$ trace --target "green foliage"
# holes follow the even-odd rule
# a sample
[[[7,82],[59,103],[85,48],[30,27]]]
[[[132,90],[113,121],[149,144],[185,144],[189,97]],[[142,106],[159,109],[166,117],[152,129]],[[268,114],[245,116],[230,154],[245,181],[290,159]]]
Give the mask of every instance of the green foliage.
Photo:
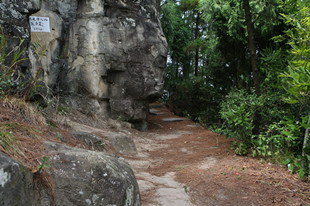
[[[188,193],[188,188],[185,184],[185,186],[183,186],[185,193]]]
[[[244,33],[239,31],[246,28],[245,23],[244,15],[242,7],[242,1],[236,1],[232,0],[226,1],[222,0],[218,1],[212,0],[200,0],[200,7],[203,12],[204,17],[207,21],[212,23],[212,27],[221,31],[226,30],[226,34],[233,38],[246,42]],[[218,21],[215,20],[220,20]]]
[[[248,154],[248,147],[245,143],[241,142],[237,143],[238,142],[234,141],[231,146],[231,149],[234,150],[235,154],[242,156],[244,156]]]
[[[45,53],[47,50],[47,48],[42,48],[41,44],[37,42],[33,42],[35,43],[32,43],[32,47],[38,57],[42,57]]]
[[[303,143],[303,135],[306,129],[310,126],[308,122],[308,115],[301,118],[291,115],[284,118],[282,117],[294,111],[294,107],[287,107],[286,112],[283,106],[279,108],[272,106],[273,105],[281,100],[281,96],[273,96],[262,95],[257,98],[255,94],[246,92],[243,90],[237,90],[229,93],[221,104],[220,115],[225,120],[222,128],[216,130],[221,133],[229,137],[237,138],[238,143],[235,142],[232,147],[236,154],[241,155],[246,155],[249,148],[251,148],[253,158],[254,157],[258,156],[262,157],[277,158],[281,156],[290,156],[289,160],[282,161],[281,163],[290,164],[294,168],[293,172],[298,172],[301,177],[309,173],[309,162],[307,158],[309,157],[310,147],[308,142],[306,149],[306,154],[303,158],[300,153]],[[258,135],[253,135],[252,129],[254,128],[253,121],[254,113],[257,108],[260,112],[262,129]],[[295,114],[300,115],[300,113]]]
[[[40,174],[46,169],[51,167],[51,162],[49,161],[49,157],[45,156],[40,159],[40,163],[37,167],[37,170],[38,168]]]
[[[254,26],[254,33],[259,71],[261,94],[258,98],[250,88],[254,87],[251,66],[246,20],[242,1],[232,0],[190,0],[174,1],[170,0],[162,4],[162,23],[169,47],[169,57],[165,87],[165,101],[172,105],[176,111],[206,125],[213,124],[214,131],[224,134],[237,140],[233,148],[238,155],[244,155],[251,150],[253,156],[276,159],[285,164],[290,164],[292,171],[297,172],[302,176],[309,174],[309,143],[307,133],[309,126],[307,120],[310,113],[310,30],[309,1],[249,0],[252,19]],[[199,47],[199,77],[193,77],[194,63],[194,54]],[[199,24],[199,38],[195,38],[194,30],[198,13],[204,19]],[[252,130],[258,121],[260,126],[255,128],[255,136]]]
[[[203,13],[205,18],[207,22],[211,22],[213,28],[217,28],[223,31],[225,29],[225,33],[235,40],[241,41],[246,44],[246,32],[245,34],[246,26],[245,17],[243,5],[243,1],[235,0],[200,0],[200,8]],[[283,22],[281,22],[277,13],[282,11],[281,2],[276,0],[266,1],[268,0],[251,0],[250,3],[252,16],[256,33],[256,38],[261,39],[261,37],[266,37],[273,33],[274,33],[275,27],[279,26]],[[256,42],[259,44],[264,43],[263,41],[261,42]]]
[[[287,157],[289,158],[282,162],[288,166],[288,170],[292,173],[298,173],[300,178],[301,179],[302,179],[306,176],[308,176],[310,171],[309,172],[310,164],[310,155],[308,155],[309,153],[306,156],[306,157],[301,156],[301,155]]]
[[[28,60],[22,57],[25,52],[26,48],[20,48],[23,44],[24,40],[20,39],[19,43],[16,47],[9,51],[8,50],[7,40],[10,38],[16,38],[5,35],[0,24],[0,98],[6,95],[11,94],[15,94],[25,99],[25,100],[29,100],[36,95],[44,96],[42,91],[46,91],[47,89],[42,80],[42,75],[43,69],[39,67],[35,76],[25,77],[18,66],[20,62]],[[45,54],[46,48],[39,52],[40,44],[33,44],[33,48],[36,53],[39,57]]]
[[[192,22],[192,13],[183,11],[181,6],[170,0],[167,0],[161,7],[161,20],[163,31],[167,40],[169,49],[168,53],[170,58],[167,65],[167,74],[168,78],[175,79],[179,79],[179,71],[182,71],[185,77],[188,77],[192,70],[191,60],[193,56],[192,52],[189,52],[188,47],[191,44],[193,35]]]
[[[255,156],[271,157],[273,155],[284,155],[288,153],[299,153],[302,143],[302,139],[303,131],[308,127],[307,120],[307,116],[300,121],[295,121],[295,117],[286,117],[285,120],[278,122],[274,122],[273,124],[269,125],[268,129],[257,136],[253,136],[252,142],[253,144],[253,151],[252,155]]]
[[[8,38],[9,37],[5,36],[4,31],[1,25],[0,26],[0,65],[4,66],[4,64],[7,64],[7,69],[9,70],[13,67],[18,63],[24,60],[26,60],[20,58],[25,51],[25,47],[24,49],[21,49],[21,45],[23,44],[24,40],[20,39],[20,41],[19,45],[14,48],[10,51],[7,51],[7,42]],[[10,63],[6,63],[7,59],[11,59]]]
[[[6,37],[2,28],[0,24],[0,97],[2,97],[10,91],[16,81],[17,80],[12,79],[12,77],[15,73],[14,68],[17,64],[26,59],[20,59],[20,58],[25,51],[25,49],[21,49],[21,45],[23,44],[23,40],[20,40],[20,42],[18,46],[14,48],[10,51],[7,51],[7,43],[8,37]],[[8,59],[12,59],[11,60],[8,64]]]
[[[13,83],[11,80],[11,77],[10,79],[8,74],[7,76],[4,71],[3,73],[0,73],[0,98],[4,98],[3,97],[10,89],[14,84]]]
[[[264,102],[262,96],[258,97],[253,93],[249,93],[244,90],[234,90],[228,94],[225,99],[221,104],[221,108],[220,112],[221,116],[224,120],[224,125],[225,129],[223,131],[226,136],[236,138],[248,146],[250,146],[251,141],[252,131],[254,127],[253,121],[254,117],[255,110],[262,108]]]
[[[310,127],[309,123],[310,107],[309,109],[310,97],[309,99],[310,91],[310,48],[309,50],[310,42],[310,9],[308,1],[297,1],[296,4],[297,11],[293,11],[287,15],[283,14],[283,16],[286,20],[286,23],[292,26],[292,28],[286,31],[286,36],[289,37],[290,51],[288,68],[282,72],[280,76],[282,79],[282,86],[287,91],[287,95],[284,100],[289,103],[294,104],[299,103],[301,110],[307,113],[307,116],[302,118],[302,126],[305,132],[301,149],[301,157],[296,155],[296,160],[294,160],[291,166],[295,165],[296,166],[300,176],[309,175],[309,159],[310,151],[308,150],[309,146],[309,131]]]
[[[304,102],[308,105],[310,99],[309,97],[310,93],[310,15],[309,17],[310,7],[306,7],[301,7],[300,11],[295,14],[291,15],[283,15],[286,20],[288,24],[292,25],[294,27],[291,29],[286,31],[286,35],[290,38],[289,45],[291,46],[290,53],[290,59],[289,64],[287,68],[281,75],[283,88],[284,87],[289,95],[285,100],[290,103]]]
[[[285,120],[282,118],[290,113],[294,107],[290,107],[290,105],[286,105],[281,102],[281,95],[275,92],[267,92],[258,97],[252,92],[247,92],[244,90],[234,90],[229,93],[221,104],[220,114],[224,121],[222,128],[216,130],[221,133],[229,137],[237,138],[240,142],[245,144],[247,148],[252,148],[252,156],[261,156],[265,157],[273,155],[285,154],[287,152],[293,152],[298,151],[301,145],[301,136],[307,125],[307,119],[303,118],[299,121],[295,121],[293,116],[288,116]],[[255,111],[259,111],[261,128],[258,135],[254,135],[253,132],[254,125],[253,123]]]
[[[67,115],[69,113],[69,109],[65,107],[58,105],[57,109],[57,113],[60,115]]]
[[[195,121],[205,124],[216,121],[218,118],[218,111],[219,109],[218,104],[213,103],[216,101],[220,102],[219,98],[220,94],[216,92],[212,86],[208,84],[204,78],[200,77],[195,77],[193,76],[187,80],[179,81],[173,81],[173,83],[169,81],[166,83],[170,83],[169,93],[167,96],[167,102],[173,105],[176,113],[189,117]]]

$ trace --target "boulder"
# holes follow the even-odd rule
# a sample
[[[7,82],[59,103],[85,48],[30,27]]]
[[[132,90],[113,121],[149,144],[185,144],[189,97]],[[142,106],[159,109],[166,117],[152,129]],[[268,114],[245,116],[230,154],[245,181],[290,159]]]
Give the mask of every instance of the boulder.
[[[91,205],[102,206],[112,205],[119,206],[140,206],[140,197],[138,185],[132,170],[126,161],[107,154],[102,152],[97,152],[69,147],[59,144],[47,142],[45,143],[52,158],[53,177],[55,186],[55,204],[60,206],[64,205],[69,206]]]
[[[103,147],[104,143],[102,138],[94,134],[86,132],[78,131],[73,131],[72,134],[74,137],[84,142],[88,145],[96,149],[97,150],[103,150]]]
[[[25,167],[8,156],[0,152],[0,206],[19,206],[23,205],[44,206],[56,205],[57,206],[85,206],[89,205],[104,206],[110,205],[121,206],[140,206],[140,197],[138,185],[132,170],[125,160],[102,152],[97,152],[70,147],[55,143],[45,142],[53,166],[48,170],[53,178],[47,181],[51,181],[54,188],[54,194],[51,193],[50,188],[46,188],[38,185],[38,181],[40,181],[40,174],[35,175]]]
[[[1,152],[0,153],[0,206],[13,206],[30,205],[34,205],[33,192],[33,177],[31,172],[19,163],[8,156]]]
[[[115,150],[121,154],[128,155],[136,155],[137,153],[136,147],[135,144],[132,139],[125,134],[121,132],[105,132],[103,135],[108,138],[108,139],[110,143],[114,148]]]

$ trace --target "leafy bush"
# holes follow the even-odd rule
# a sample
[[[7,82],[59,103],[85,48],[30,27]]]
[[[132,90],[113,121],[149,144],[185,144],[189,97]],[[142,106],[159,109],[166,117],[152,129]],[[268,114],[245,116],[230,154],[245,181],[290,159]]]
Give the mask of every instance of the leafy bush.
[[[295,117],[289,116],[284,118],[286,119],[279,122],[275,122],[270,125],[269,126],[266,131],[261,132],[258,136],[253,136],[252,141],[253,147],[253,151],[252,156],[261,156],[284,155],[288,153],[295,153],[301,149],[302,143],[302,139],[303,131],[308,127],[307,121],[307,117],[303,118],[302,117],[302,121],[295,121]]]
[[[263,100],[262,97],[258,97],[253,93],[249,93],[244,90],[234,90],[228,94],[225,99],[220,105],[221,109],[220,112],[221,116],[224,120],[223,129],[223,133],[228,137],[232,137],[236,138],[248,146],[251,144],[252,131],[254,127],[253,121],[254,119],[254,114],[256,110],[262,108],[263,104]]]
[[[307,176],[308,176],[310,171],[309,172],[310,164],[310,153],[309,151],[305,158],[304,156],[299,155],[295,156],[291,156],[291,157],[286,159],[283,163],[287,165],[290,172],[295,173],[296,171],[299,175],[300,179],[302,179]]]
[[[308,143],[305,151],[306,155],[304,156],[300,155],[303,145],[303,136],[306,130],[309,126],[307,113],[303,118],[298,117],[303,113],[295,109],[295,106],[281,103],[281,96],[273,95],[267,93],[258,97],[253,93],[246,92],[245,90],[234,90],[229,93],[221,104],[220,114],[224,121],[222,128],[214,130],[223,134],[228,137],[232,137],[238,139],[232,144],[232,148],[237,155],[246,155],[251,148],[253,158],[257,156],[278,159],[282,159],[280,163],[287,164],[292,172],[298,172],[301,177],[309,173],[309,168],[310,148]],[[252,131],[254,127],[253,123],[254,115],[256,110],[260,111],[260,132],[255,136]],[[284,161],[282,157],[288,157]],[[273,94],[277,94],[275,91]]]
[[[295,121],[293,115],[288,115],[293,112],[297,112],[293,106],[286,104],[281,101],[281,94],[275,91],[271,92],[266,91],[266,93],[258,97],[252,92],[247,92],[244,90],[234,90],[229,93],[221,104],[220,114],[224,121],[222,128],[217,130],[226,136],[235,138],[248,147],[246,148],[253,148],[252,156],[270,156],[274,154],[284,153],[284,151],[296,151],[300,146],[302,134],[306,126],[306,119],[304,118],[300,121]],[[260,116],[260,128],[257,134],[253,134],[254,124],[254,117],[257,110]],[[283,118],[287,115],[286,119]]]
[[[243,156],[247,155],[248,151],[248,149],[247,145],[242,142],[239,142],[239,143],[235,141],[234,141],[231,146],[231,149],[234,150],[235,154],[242,156]]]

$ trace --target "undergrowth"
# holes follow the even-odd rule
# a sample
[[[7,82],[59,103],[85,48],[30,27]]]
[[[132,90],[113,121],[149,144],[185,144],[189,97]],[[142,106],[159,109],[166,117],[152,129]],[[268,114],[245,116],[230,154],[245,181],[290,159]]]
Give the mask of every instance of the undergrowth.
[[[40,196],[42,188],[50,197],[54,206],[54,187],[52,178],[48,172],[49,165],[48,158],[44,150],[43,141],[53,139],[46,127],[46,121],[42,114],[34,107],[30,105],[27,101],[34,100],[39,96],[45,100],[48,94],[48,89],[43,82],[43,68],[36,68],[37,73],[26,76],[19,65],[22,61],[29,61],[23,57],[27,48],[21,48],[24,44],[24,39],[19,39],[19,44],[12,48],[13,45],[8,45],[10,38],[18,38],[6,35],[0,24],[0,151],[6,154],[26,167],[33,173],[34,185],[34,190],[38,191]],[[33,48],[38,57],[44,54],[45,50],[39,54],[37,51],[38,47],[36,44]]]
[[[12,97],[5,97],[0,100],[0,151],[6,154],[26,167],[33,173],[34,187],[33,189],[41,194],[44,190],[51,197],[51,201],[54,202],[54,182],[49,172],[51,165],[49,161],[49,157],[44,150],[44,141],[55,141],[55,138],[51,135],[49,131],[42,115],[38,110],[28,103],[23,100]]]
[[[309,176],[310,162],[310,144],[306,145],[304,151],[306,155],[302,156],[303,137],[305,132],[309,126],[307,113],[298,109],[298,105],[292,105],[288,104],[284,105],[281,101],[281,95],[270,95],[267,92],[259,97],[252,93],[241,90],[230,92],[221,104],[220,114],[224,121],[221,127],[212,127],[213,131],[225,135],[226,137],[235,138],[236,140],[232,146],[232,148],[237,155],[244,155],[251,154],[252,157],[258,157],[267,159],[273,162],[283,164],[287,166],[289,171],[293,173],[298,173],[301,179],[305,177]],[[253,133],[254,123],[254,113],[259,110],[260,118],[260,128],[257,134]],[[281,110],[279,108],[280,103],[282,107]],[[284,111],[282,108],[287,108]]]
[[[0,24],[0,99],[6,95],[14,95],[24,99],[26,101],[33,100],[37,95],[46,100],[49,90],[47,86],[43,82],[43,78],[44,72],[42,67],[36,68],[36,74],[26,75],[20,70],[22,70],[19,65],[20,63],[29,60],[23,57],[27,47],[23,48],[22,47],[24,44],[24,40],[19,38],[19,42],[20,43],[13,48],[9,48],[8,43],[9,38],[17,38],[19,37],[10,37],[4,33],[3,29]],[[34,44],[32,48],[33,48],[38,59],[43,56],[46,49],[41,52],[37,52],[40,49],[38,44]]]
[[[23,148],[20,143],[20,142],[15,136],[12,131],[6,130],[9,128],[3,128],[1,125],[0,127],[1,128],[0,135],[0,150],[10,155],[25,156],[25,153]]]

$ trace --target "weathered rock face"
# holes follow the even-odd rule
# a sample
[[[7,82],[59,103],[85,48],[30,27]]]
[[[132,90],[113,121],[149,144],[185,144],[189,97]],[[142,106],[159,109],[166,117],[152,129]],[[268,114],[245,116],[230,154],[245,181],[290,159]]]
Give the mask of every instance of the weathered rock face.
[[[116,118],[121,117],[132,122],[141,122],[147,118],[148,110],[148,103],[154,101],[161,95],[163,86],[164,70],[166,62],[167,50],[166,41],[162,33],[159,17],[159,0],[126,1],[116,0],[43,0],[42,9],[35,16],[51,17],[51,33],[32,33],[32,40],[40,43],[48,48],[46,55],[40,60],[45,69],[45,80],[50,87],[59,86],[61,95],[65,96],[68,103],[85,111],[91,111],[101,115]]]
[[[37,57],[31,49],[27,50],[22,56],[26,58],[30,57],[31,61],[24,61],[19,65],[22,71],[35,75],[38,68],[44,68],[44,82],[65,99],[68,104],[87,112],[94,112],[105,117],[121,118],[134,122],[143,122],[147,118],[148,110],[148,103],[157,99],[162,93],[164,73],[167,53],[167,44],[162,32],[159,17],[159,0],[126,1],[116,0],[44,0],[19,1],[15,0],[5,1],[0,0],[0,23],[4,29],[5,33],[10,35],[8,42],[8,52],[20,43],[20,38],[24,39],[23,47],[30,47],[30,37],[29,16],[49,17],[50,21],[51,33],[31,32],[31,39],[33,43],[38,43],[42,46],[37,52],[47,49],[44,55]]]
[[[31,32],[31,42],[40,44],[40,48],[38,48],[38,52],[40,53],[45,50],[44,55],[42,55],[38,58],[32,58],[32,62],[36,62],[45,70],[44,80],[47,86],[55,91],[56,88],[59,89],[59,81],[60,77],[65,82],[66,77],[63,72],[68,69],[67,66],[67,50],[69,42],[69,31],[70,25],[74,22],[76,18],[77,8],[77,0],[52,0],[50,1],[42,0],[41,9],[36,13],[32,16],[43,17],[48,17],[50,21],[50,33],[38,32]]]
[[[51,143],[46,143],[53,158],[53,165],[55,185],[55,199],[56,205],[76,206],[79,205],[91,205],[104,206],[108,205],[127,206],[140,206],[140,197],[138,185],[132,171],[129,166],[125,161],[108,155],[102,152],[97,152],[74,148],[64,146],[59,144]]]
[[[0,151],[0,206],[11,206],[30,205],[34,205],[33,192],[32,177],[32,173],[24,167]]]

